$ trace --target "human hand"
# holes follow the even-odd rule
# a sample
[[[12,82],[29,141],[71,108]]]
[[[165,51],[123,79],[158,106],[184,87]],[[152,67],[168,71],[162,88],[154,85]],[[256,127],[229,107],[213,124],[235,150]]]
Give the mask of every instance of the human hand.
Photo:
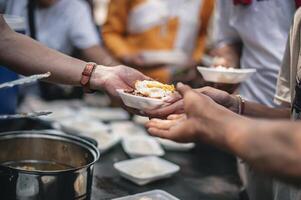
[[[238,113],[239,101],[235,96],[231,95],[224,91],[220,90],[210,87],[202,87],[204,88],[194,89],[197,93],[203,94],[209,97],[219,104],[236,113]],[[165,102],[169,104],[169,105],[162,108],[158,108],[158,109],[146,111],[145,114],[151,118],[165,118],[170,115],[173,114],[179,114],[184,113],[184,103],[182,97],[178,94],[180,93],[175,93],[175,94],[171,96],[164,99]]]
[[[217,103],[232,111],[236,113],[238,113],[239,101],[237,97],[228,93],[224,91],[220,90],[210,87],[206,86],[208,87],[199,88],[194,90],[198,92],[199,93],[201,93],[209,97]]]
[[[137,80],[150,80],[150,78],[144,75],[140,72],[132,68],[121,65],[113,67],[97,66],[95,70],[92,75],[90,82],[91,86],[91,90],[92,89],[96,90],[103,89],[111,96],[116,98],[118,95],[116,90],[119,89],[129,90],[133,90],[134,89],[134,85]]]
[[[169,119],[167,120],[151,119],[146,125],[150,134],[154,136],[165,138],[180,142],[192,142],[199,139],[211,143],[219,135],[221,130],[225,129],[228,119],[235,115],[223,107],[215,103],[212,99],[207,96],[192,90],[190,87],[182,84],[178,84],[177,90],[183,95],[184,99],[184,109],[187,116],[187,120],[183,120],[183,118],[176,119],[177,121]]]

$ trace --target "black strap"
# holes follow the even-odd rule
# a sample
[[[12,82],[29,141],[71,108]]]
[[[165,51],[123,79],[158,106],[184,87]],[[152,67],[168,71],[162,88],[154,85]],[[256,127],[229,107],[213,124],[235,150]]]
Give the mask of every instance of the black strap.
[[[299,83],[297,83],[295,89],[295,98],[293,104],[293,108],[297,110],[299,112],[301,112],[301,84]]]
[[[28,18],[28,22],[30,33],[31,38],[36,39],[38,38],[36,38],[36,34],[35,17],[35,11],[34,13],[36,5],[36,4],[35,0],[28,0],[27,9]]]

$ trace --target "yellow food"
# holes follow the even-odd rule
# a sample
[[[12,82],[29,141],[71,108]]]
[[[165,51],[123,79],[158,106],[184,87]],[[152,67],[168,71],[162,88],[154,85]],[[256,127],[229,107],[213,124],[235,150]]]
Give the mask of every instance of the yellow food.
[[[155,98],[162,98],[167,96],[171,94],[175,91],[175,89],[174,85],[170,85],[161,83],[157,81],[151,81],[145,80],[143,81],[137,81],[135,84],[135,88],[137,92],[145,96]]]

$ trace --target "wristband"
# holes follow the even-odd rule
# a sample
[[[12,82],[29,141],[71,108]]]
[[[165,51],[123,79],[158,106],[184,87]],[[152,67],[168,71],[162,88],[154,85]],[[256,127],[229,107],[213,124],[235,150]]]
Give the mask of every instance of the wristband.
[[[85,93],[92,93],[96,91],[90,89],[90,81],[92,74],[95,69],[97,65],[98,64],[90,62],[88,63],[87,63],[82,73],[82,76],[80,82],[81,86],[82,86]]]
[[[238,113],[239,115],[243,115],[244,114],[245,106],[245,102],[244,98],[240,95],[236,95],[237,99],[238,97],[239,102],[238,109]]]

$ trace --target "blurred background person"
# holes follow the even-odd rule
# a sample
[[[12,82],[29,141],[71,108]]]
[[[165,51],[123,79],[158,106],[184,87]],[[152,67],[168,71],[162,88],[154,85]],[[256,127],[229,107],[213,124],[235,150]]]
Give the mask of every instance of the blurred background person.
[[[217,3],[214,33],[214,38],[216,42],[216,47],[211,54],[221,58],[217,64],[229,67],[244,68],[252,68],[257,70],[257,73],[239,86],[238,92],[246,99],[270,106],[275,107],[276,105],[273,101],[276,88],[276,83],[277,77],[282,61],[288,36],[289,30],[293,16],[297,6],[295,0],[284,1],[280,0],[268,1],[228,1],[218,0]],[[266,199],[264,200],[272,199],[272,185],[271,181],[267,180],[263,177],[256,174],[249,168],[246,169],[248,175],[245,177],[242,166],[240,166],[242,178],[246,182],[248,194],[251,200]]]
[[[111,0],[106,23],[102,26],[102,32],[104,43],[107,48],[118,61],[138,69],[149,76],[162,82],[171,82],[171,70],[175,64],[185,68],[190,68],[195,66],[200,62],[205,48],[208,28],[214,5],[214,0],[193,0],[189,1],[185,0],[130,0],[126,1],[122,0]]]
[[[100,38],[95,24],[92,17],[91,9],[89,5],[89,1],[79,0],[7,0],[6,5],[5,14],[14,15],[23,17],[27,20],[26,34],[39,41],[50,48],[57,50],[65,54],[80,58],[87,61],[90,61],[109,66],[115,65],[118,63],[100,46]],[[49,99],[81,97],[82,93],[80,89],[76,89],[64,86],[55,86],[49,83],[40,83],[40,92],[43,98]]]

